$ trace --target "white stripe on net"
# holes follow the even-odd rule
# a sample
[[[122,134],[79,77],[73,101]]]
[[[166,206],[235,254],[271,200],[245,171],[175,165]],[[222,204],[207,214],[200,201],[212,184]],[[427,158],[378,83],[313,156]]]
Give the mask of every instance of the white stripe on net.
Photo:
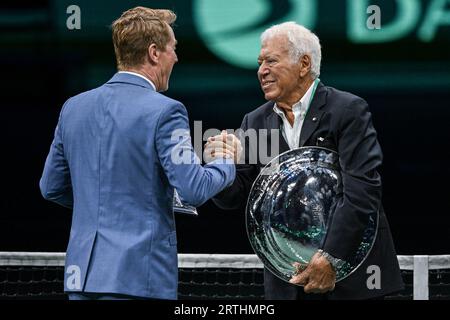
[[[244,269],[263,268],[263,265],[259,258],[255,255],[249,254],[178,254],[178,268],[231,268]]]
[[[0,266],[64,266],[65,257],[65,253],[57,252],[0,252]]]
[[[428,258],[428,270],[449,269],[450,267],[450,255],[429,255]],[[402,270],[413,270],[414,268],[414,255],[399,255],[397,256],[399,263],[401,271]]]
[[[263,268],[263,264],[256,255],[248,254],[178,254],[178,268],[235,268],[239,269],[256,268]],[[0,252],[0,266],[64,266],[65,253],[57,252]]]
[[[255,254],[178,254],[178,268],[241,268],[245,269],[250,268],[264,268],[261,261]],[[61,252],[0,252],[0,266],[64,266],[65,253]],[[450,255],[436,255],[434,256],[428,256],[429,262],[429,270],[446,269],[450,269]],[[401,270],[413,270],[414,262],[414,256],[397,255]]]

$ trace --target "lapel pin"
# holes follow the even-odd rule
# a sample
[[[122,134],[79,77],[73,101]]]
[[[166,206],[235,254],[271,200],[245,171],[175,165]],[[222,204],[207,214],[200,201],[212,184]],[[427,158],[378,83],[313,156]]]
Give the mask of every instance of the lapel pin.
[[[312,120],[313,122],[317,121],[317,117],[313,117]]]

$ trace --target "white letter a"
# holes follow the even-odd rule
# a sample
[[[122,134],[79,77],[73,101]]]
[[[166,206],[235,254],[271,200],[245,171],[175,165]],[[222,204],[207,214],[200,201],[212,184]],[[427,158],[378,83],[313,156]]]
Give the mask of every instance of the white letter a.
[[[369,265],[367,269],[367,274],[371,274],[368,278],[366,282],[367,288],[370,290],[377,289],[381,289],[381,274],[380,267],[376,265]]]
[[[72,290],[81,290],[81,271],[79,266],[75,265],[71,265],[67,267],[66,273],[69,274],[66,281],[66,285],[67,289]]]
[[[81,11],[79,6],[75,5],[69,5],[71,6],[67,7],[66,13],[71,15],[67,18],[66,23],[67,28],[70,30],[76,29],[79,30],[81,29]]]

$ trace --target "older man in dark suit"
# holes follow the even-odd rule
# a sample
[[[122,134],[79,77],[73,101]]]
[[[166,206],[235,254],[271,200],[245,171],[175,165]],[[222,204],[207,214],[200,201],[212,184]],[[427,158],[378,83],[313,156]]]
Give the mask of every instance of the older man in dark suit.
[[[245,163],[238,165],[236,178],[233,184],[214,198],[214,202],[223,209],[244,208],[253,182],[264,165],[259,147],[265,143],[267,150],[279,149],[277,154],[294,148],[306,146],[322,146],[338,152],[343,182],[343,195],[339,200],[334,213],[334,217],[321,250],[314,255],[305,271],[292,278],[292,284],[283,281],[265,269],[265,298],[270,299],[364,299],[379,298],[403,288],[403,284],[389,226],[381,202],[382,185],[378,169],[382,163],[382,154],[367,103],[360,97],[323,85],[318,78],[320,73],[321,51],[319,40],[311,31],[293,22],[288,22],[268,28],[261,36],[262,47],[258,59],[259,64],[258,77],[267,102],[244,117],[241,129],[268,130],[267,138],[258,136],[258,143],[245,143]],[[367,259],[352,275],[337,283],[335,269],[339,263],[348,259],[355,251],[358,245],[369,214],[375,211],[379,211],[379,223],[375,243]],[[380,286],[367,285],[372,265],[380,268]],[[250,162],[254,151],[258,154],[256,163]],[[224,135],[211,138],[209,143],[222,139]]]

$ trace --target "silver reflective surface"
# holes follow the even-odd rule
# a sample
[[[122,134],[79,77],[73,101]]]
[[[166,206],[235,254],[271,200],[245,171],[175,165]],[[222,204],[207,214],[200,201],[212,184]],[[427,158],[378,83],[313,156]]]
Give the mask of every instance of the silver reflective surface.
[[[285,152],[272,160],[259,174],[252,187],[248,200],[246,211],[246,224],[249,240],[255,252],[269,270],[274,274],[285,281],[289,281],[295,272],[293,262],[307,263],[321,246],[326,234],[328,224],[331,219],[335,207],[342,195],[342,184],[337,153],[327,149],[316,147],[304,147]],[[349,275],[362,263],[369,252],[375,239],[379,213],[375,212],[369,219],[359,246],[351,260],[346,262],[337,270],[336,281],[341,280]]]
[[[174,189],[173,206],[174,212],[178,213],[194,215],[198,215],[198,213],[195,207],[182,203],[181,199],[180,199],[176,189]]]

